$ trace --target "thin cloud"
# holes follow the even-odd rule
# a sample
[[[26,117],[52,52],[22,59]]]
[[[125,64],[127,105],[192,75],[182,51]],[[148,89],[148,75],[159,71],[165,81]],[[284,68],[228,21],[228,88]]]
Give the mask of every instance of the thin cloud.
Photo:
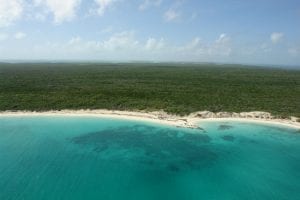
[[[105,15],[104,14],[108,8],[110,8],[113,4],[117,2],[117,0],[95,0],[96,5],[97,3],[98,9],[97,7],[96,11],[99,16]]]
[[[41,46],[37,49],[45,55],[54,56],[60,56],[64,54],[71,55],[75,58],[96,57],[100,59],[105,58],[110,59],[119,58],[137,60],[154,60],[167,61],[172,59],[179,60],[185,60],[187,59],[195,61],[201,61],[201,59],[210,58],[225,58],[231,55],[232,49],[230,41],[230,37],[225,34],[221,34],[215,41],[210,42],[204,41],[197,37],[180,45],[171,44],[166,42],[165,38],[157,38],[151,37],[145,40],[138,40],[134,31],[125,31],[112,34],[108,39],[102,40],[84,40],[78,36],[71,38],[68,42],[57,44],[59,43],[48,44],[45,46]],[[51,54],[45,53],[49,51]]]
[[[292,47],[294,48],[290,48],[288,49],[288,53],[292,56],[296,57],[300,56],[300,48],[298,47]]]
[[[8,36],[6,33],[0,33],[0,42],[5,40],[9,37]]]
[[[141,11],[142,11],[154,6],[157,7],[161,5],[162,1],[163,0],[145,0],[139,5],[138,9]]]
[[[284,35],[284,34],[279,32],[275,32],[270,35],[270,39],[273,44],[277,44],[278,43],[283,39]]]
[[[180,12],[177,11],[171,8],[172,9],[167,10],[164,14],[164,17],[165,21],[170,22],[175,21],[179,19],[180,19],[181,15]]]
[[[36,6],[39,7],[45,7],[43,8],[47,10],[45,11],[52,13],[54,18],[54,22],[57,24],[59,24],[66,21],[70,21],[76,17],[76,12],[80,5],[81,1],[82,0],[34,0]],[[39,16],[41,19],[41,14]]]
[[[0,28],[3,27],[5,27],[11,25],[15,22],[20,19],[23,13],[23,1],[21,0],[0,0]]]
[[[23,32],[18,32],[14,35],[15,39],[19,40],[24,39],[27,35]]]
[[[155,38],[150,38],[146,41],[145,48],[145,49],[151,51],[162,50],[165,46],[165,42],[163,38],[159,39],[159,40]]]

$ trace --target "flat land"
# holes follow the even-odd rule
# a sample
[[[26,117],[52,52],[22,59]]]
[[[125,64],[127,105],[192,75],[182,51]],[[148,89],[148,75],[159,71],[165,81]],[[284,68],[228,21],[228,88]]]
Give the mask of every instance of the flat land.
[[[158,110],[162,109],[169,113],[186,114],[196,111],[208,110],[215,112],[226,111],[231,112],[258,111],[265,111],[281,117],[293,116],[300,117],[300,70],[291,70],[235,65],[191,64],[176,64],[166,63],[154,64],[132,63],[119,64],[71,63],[37,63],[11,64],[1,63],[0,68],[0,110],[21,110],[40,111],[70,109],[106,109],[129,110]]]

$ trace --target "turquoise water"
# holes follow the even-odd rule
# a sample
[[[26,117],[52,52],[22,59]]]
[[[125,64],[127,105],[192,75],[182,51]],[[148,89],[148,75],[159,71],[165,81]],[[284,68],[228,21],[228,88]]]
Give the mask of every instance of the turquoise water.
[[[132,200],[165,199],[179,200],[190,199],[231,199],[264,199],[300,199],[300,135],[299,130],[284,127],[235,122],[206,122],[200,125],[203,129],[193,130],[132,121],[74,117],[65,118],[61,117],[0,117],[0,200],[78,200],[101,199],[105,200],[124,199]]]

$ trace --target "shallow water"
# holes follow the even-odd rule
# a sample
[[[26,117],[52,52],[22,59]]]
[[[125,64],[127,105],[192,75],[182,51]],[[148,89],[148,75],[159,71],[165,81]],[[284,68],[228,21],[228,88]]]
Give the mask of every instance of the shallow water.
[[[159,199],[190,199],[287,199],[300,199],[300,135],[298,130],[280,126],[274,126],[251,123],[231,122],[207,122],[200,124],[203,130],[193,130],[140,122],[121,120],[104,119],[89,117],[0,117],[0,200],[13,200],[22,199],[26,200],[81,199],[134,199],[138,200]]]

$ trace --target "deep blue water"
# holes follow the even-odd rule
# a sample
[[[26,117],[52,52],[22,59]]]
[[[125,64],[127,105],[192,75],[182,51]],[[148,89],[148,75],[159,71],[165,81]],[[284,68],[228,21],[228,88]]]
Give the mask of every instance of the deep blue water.
[[[0,200],[81,200],[98,199],[109,200],[122,199],[135,200],[162,199],[183,200],[216,199],[229,200],[254,199],[261,200],[272,199],[300,199],[300,131],[282,126],[264,125],[252,123],[230,122],[206,122],[199,125],[204,129],[195,130],[179,128],[143,122],[83,117],[0,117]]]

